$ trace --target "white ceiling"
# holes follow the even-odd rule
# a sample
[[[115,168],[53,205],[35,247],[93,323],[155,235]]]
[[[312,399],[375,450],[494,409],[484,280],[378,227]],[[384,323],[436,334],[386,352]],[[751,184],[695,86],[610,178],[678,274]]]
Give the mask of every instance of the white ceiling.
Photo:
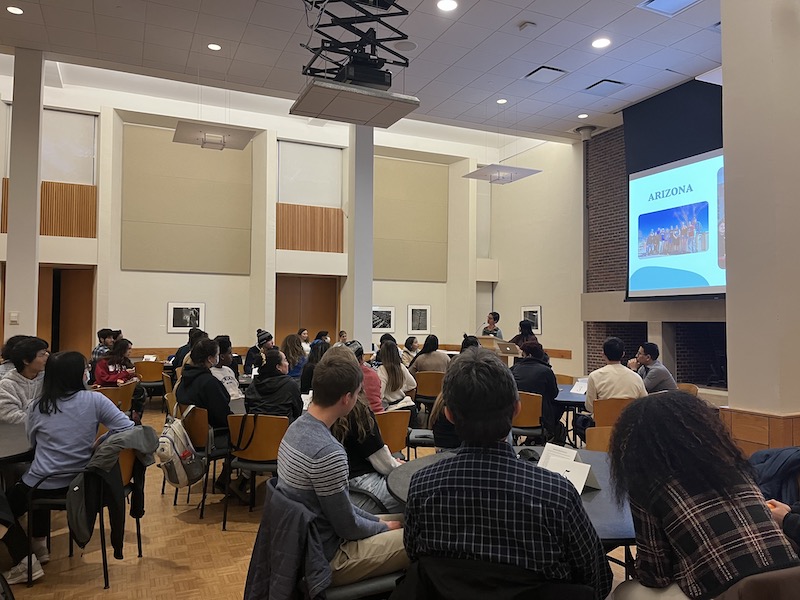
[[[408,69],[394,68],[394,91],[418,96],[422,104],[410,118],[518,135],[578,139],[572,130],[582,124],[610,128],[621,123],[620,109],[721,66],[720,0],[704,0],[670,19],[635,6],[642,0],[459,0],[459,8],[447,14],[436,9],[435,0],[398,0],[411,14],[388,20],[418,45],[415,50],[405,53],[411,61]],[[8,0],[0,6],[0,46],[42,49],[49,59],[287,98],[295,98],[306,82],[300,70],[312,55],[299,45],[310,40],[302,0]],[[552,84],[531,83],[523,77],[543,64],[569,73]],[[603,78],[621,81],[627,86],[605,98],[584,91]],[[602,36],[612,39],[612,45],[599,51],[591,46],[592,39]],[[16,17],[5,10],[6,5],[19,6],[25,13]],[[206,48],[211,41],[223,46],[217,53]],[[520,30],[523,20],[537,23]],[[578,113],[589,113],[589,119],[578,120]],[[507,98],[508,103],[500,107],[496,99]],[[70,80],[63,69],[64,83],[80,83]]]

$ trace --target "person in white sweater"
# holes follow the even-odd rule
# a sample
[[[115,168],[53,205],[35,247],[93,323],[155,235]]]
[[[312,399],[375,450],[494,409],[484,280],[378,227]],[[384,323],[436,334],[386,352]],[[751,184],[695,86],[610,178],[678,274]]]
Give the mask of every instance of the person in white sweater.
[[[15,369],[7,373],[5,377],[0,381],[0,422],[16,424],[26,423],[28,405],[41,396],[43,376],[43,372],[49,355],[47,341],[37,337],[29,337],[20,341],[12,348],[11,356]]]

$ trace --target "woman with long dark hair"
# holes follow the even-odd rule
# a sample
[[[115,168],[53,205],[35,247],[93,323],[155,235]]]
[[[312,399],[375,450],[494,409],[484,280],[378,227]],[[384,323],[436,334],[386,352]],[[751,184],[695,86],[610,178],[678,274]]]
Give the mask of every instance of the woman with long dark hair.
[[[120,337],[113,345],[108,355],[98,361],[95,367],[95,381],[102,387],[110,387],[121,386],[132,381],[137,383],[132,400],[132,410],[141,415],[143,411],[146,396],[146,392],[142,386],[138,385],[139,379],[136,375],[134,364],[130,359],[133,347],[131,341]]]
[[[260,369],[258,374],[245,392],[245,406],[248,414],[265,414],[279,416],[287,416],[291,423],[302,414],[303,404],[299,387],[294,378],[288,376],[289,364],[283,352],[274,348],[267,351],[264,356],[264,363]]]
[[[102,423],[112,434],[132,428],[135,424],[106,397],[98,392],[87,390],[88,368],[86,359],[80,352],[59,352],[50,356],[45,367],[41,397],[33,402],[28,409],[27,431],[30,442],[35,451],[33,462],[17,484],[8,491],[7,496],[13,515],[18,517],[26,512],[28,493],[40,480],[45,479],[33,493],[34,498],[64,498],[74,474],[56,475],[65,472],[83,470],[91,458],[96,441],[98,426]],[[37,510],[28,517],[32,519],[33,541],[31,550],[35,555],[33,562],[34,577],[41,576],[40,564],[50,560],[46,540],[50,530],[49,510]],[[27,557],[15,568],[20,581],[27,579]]]
[[[638,581],[626,582],[615,591],[614,599],[684,598],[703,599],[716,597],[743,578],[760,573],[797,566],[800,561],[772,517],[760,490],[753,481],[751,467],[731,438],[716,409],[703,400],[679,391],[649,395],[632,402],[619,418],[612,433],[609,456],[614,493],[619,501],[629,498],[636,533]],[[671,588],[657,594],[647,588]]]
[[[409,367],[419,350],[419,342],[415,336],[409,336],[405,341],[403,350],[401,356],[401,361],[405,367]]]
[[[304,394],[309,392],[312,388],[313,373],[316,365],[321,359],[324,354],[330,349],[331,345],[327,342],[323,341],[314,345],[302,370],[300,380],[300,391]]]
[[[396,343],[389,341],[382,343],[381,350],[382,362],[377,372],[381,382],[381,398],[385,410],[395,410],[400,408],[412,410],[414,421],[416,417],[416,408],[407,393],[416,387],[416,382],[407,369],[401,362],[399,353]]]
[[[308,360],[303,348],[300,336],[294,334],[290,334],[284,339],[280,349],[282,351],[289,366],[288,375],[296,380],[298,384],[303,368]],[[315,341],[312,345],[312,350],[314,345],[322,342]]]
[[[307,328],[300,328],[297,333],[298,336],[300,336],[303,349],[306,355],[308,356],[310,352],[311,346],[309,342],[309,334]]]
[[[428,371],[445,372],[450,362],[450,357],[445,353],[439,350],[439,341],[436,335],[430,334],[426,338],[422,348],[414,358],[409,366],[409,371],[413,377],[417,372]]]

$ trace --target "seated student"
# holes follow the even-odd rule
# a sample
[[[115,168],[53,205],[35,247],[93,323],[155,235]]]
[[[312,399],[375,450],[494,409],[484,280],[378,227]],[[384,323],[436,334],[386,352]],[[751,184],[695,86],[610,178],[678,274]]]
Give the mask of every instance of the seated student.
[[[262,354],[274,346],[274,342],[272,334],[265,330],[257,329],[257,342],[255,346],[249,348],[246,355],[243,368],[244,373],[248,375],[252,374],[253,367],[260,368],[262,364],[263,358]]]
[[[92,350],[90,360],[91,363],[95,364],[109,352],[114,342],[114,330],[108,328],[104,328],[97,331],[98,345]]]
[[[770,511],[752,477],[752,468],[730,436],[716,409],[700,399],[682,392],[671,391],[635,400],[624,410],[616,424],[610,442],[609,460],[614,491],[620,502],[629,499],[636,535],[638,581],[625,582],[614,591],[615,600],[662,598],[715,598],[742,579],[751,575],[800,565],[800,561],[771,515]]]
[[[138,384],[139,380],[135,373],[135,368],[130,358],[132,351],[132,341],[122,338],[114,342],[110,352],[98,362],[95,368],[95,383],[102,387],[109,387],[120,386],[132,381],[137,383],[133,393],[131,409],[137,414],[132,415],[136,422],[144,411],[144,405],[147,395],[143,387]]]
[[[471,348],[480,348],[480,343],[477,337],[472,335],[464,334],[460,350],[460,354]]]
[[[349,468],[346,453],[342,446],[331,434],[330,429],[339,418],[349,414],[357,400],[362,380],[362,372],[353,356],[329,351],[315,368],[312,387],[314,392],[308,411],[292,423],[281,441],[278,458],[278,477],[276,490],[295,502],[301,503],[316,516],[314,524],[326,558],[330,563],[333,585],[338,586],[404,569],[408,562],[403,545],[402,527],[400,521],[384,521],[352,505],[348,491]]]
[[[289,366],[289,370],[288,375],[296,380],[298,384],[304,367],[308,359],[303,350],[300,337],[295,334],[291,334],[286,337],[281,345],[281,350],[284,354]],[[315,340],[312,344],[312,351],[314,346],[324,342],[330,344],[324,340]]]
[[[436,335],[431,334],[427,336],[422,348],[413,359],[408,369],[413,377],[419,372],[424,371],[445,372],[450,364],[450,357],[444,352],[439,350],[439,341]]]
[[[520,410],[516,386],[509,370],[492,351],[477,349],[457,356],[444,377],[442,392],[446,413],[464,444],[453,457],[422,469],[411,478],[405,514],[404,541],[412,566],[403,585],[415,586],[414,571],[434,569],[445,559],[481,560],[480,571],[471,577],[519,566],[517,574],[521,582],[544,581],[582,584],[592,587],[598,600],[606,597],[612,585],[612,574],[601,542],[585,511],[578,491],[565,478],[518,458],[506,440],[513,418]],[[416,587],[403,597],[420,597],[424,590]]]
[[[349,482],[351,486],[368,491],[378,498],[389,513],[403,512],[404,505],[396,500],[388,491],[386,477],[392,470],[402,464],[394,458],[382,439],[380,430],[362,389],[353,408],[349,414],[338,419],[331,428],[331,433],[343,446],[347,454],[349,469]],[[350,497],[353,503],[360,508],[365,508],[373,503],[367,496]],[[350,350],[344,347],[337,352],[345,351],[352,354]]]
[[[2,362],[0,362],[0,379],[16,368],[11,357],[11,352],[14,346],[21,341],[30,337],[26,335],[16,335],[10,337],[5,343],[0,351],[0,358],[2,358]]]
[[[322,331],[318,331],[312,343],[319,341],[324,341],[330,343],[330,339],[329,332],[326,330],[320,330]]]
[[[27,337],[14,345],[11,351],[11,358],[16,370],[8,372],[4,378],[0,380],[0,423],[25,423],[27,418],[27,410],[29,405],[41,395],[45,367],[49,355],[47,342],[39,337]]]
[[[385,333],[380,336],[377,353],[376,351],[371,362],[373,367],[376,369],[381,365],[380,349],[386,341],[390,341],[397,344],[397,340],[390,333]],[[398,347],[398,353],[400,352]]]
[[[313,372],[316,365],[331,346],[328,342],[321,341],[312,347],[307,360],[302,369],[300,379],[300,389],[301,393],[306,394],[311,390]]]
[[[218,363],[210,368],[211,373],[223,384],[231,400],[239,400],[244,398],[244,394],[233,371],[230,366],[233,359],[232,346],[230,337],[226,335],[221,335],[214,338],[219,347],[219,358]]]
[[[401,363],[408,368],[412,361],[419,351],[419,342],[415,336],[409,336],[405,341],[401,356]]]
[[[29,406],[27,428],[29,440],[35,449],[34,460],[19,482],[7,492],[8,501],[14,517],[19,517],[27,511],[28,496],[32,488],[42,479],[49,476],[33,493],[34,498],[64,498],[74,474],[56,475],[61,472],[84,470],[91,458],[96,442],[98,425],[102,424],[114,433],[132,428],[135,424],[107,398],[101,394],[84,388],[88,377],[86,358],[78,352],[58,352],[50,357],[45,368],[41,396]],[[50,530],[50,512],[46,509],[36,511],[30,515],[33,537],[32,551],[36,554],[33,563],[33,576],[49,558],[46,538]],[[27,580],[27,557],[12,570],[16,583]]]
[[[381,366],[376,370],[381,382],[381,396],[383,408],[388,411],[401,409],[406,410],[411,410],[412,414],[411,419],[412,426],[416,422],[417,410],[412,400],[406,395],[418,385],[406,367],[402,365],[396,343],[387,340],[381,347],[381,352],[383,359]]]
[[[190,353],[193,346],[200,338],[208,336],[200,328],[194,327],[188,331],[188,343],[177,349],[172,360],[172,365],[176,367],[183,367],[185,357]]]
[[[350,340],[344,345],[353,352],[360,365],[364,379],[363,380],[362,388],[365,394],[371,410],[375,415],[384,412],[381,393],[381,381],[376,371],[369,365],[365,363],[364,358],[363,346],[358,340]]]
[[[666,367],[658,360],[659,354],[659,348],[655,343],[647,342],[640,346],[635,357],[628,361],[628,367],[637,372],[642,378],[646,389],[648,393],[652,393],[670,390],[678,390],[677,385],[672,375]]]
[[[346,331],[341,329],[338,333],[338,341],[334,344],[332,345],[335,347],[344,346],[348,340],[348,336]]]
[[[461,446],[462,441],[455,429],[455,426],[447,417],[444,410],[444,396],[440,393],[433,404],[428,421],[428,427],[433,431],[434,441],[436,452],[441,452],[456,449]]]
[[[511,369],[513,375],[519,391],[540,394],[542,398],[542,421],[548,441],[563,445],[566,440],[566,429],[560,422],[564,412],[563,406],[555,402],[559,390],[556,377],[551,367],[544,359],[544,350],[538,342],[524,342],[521,347],[523,358],[515,363]]]
[[[266,352],[263,365],[245,392],[245,406],[248,414],[263,414],[288,417],[290,423],[302,415],[303,403],[299,387],[296,381],[287,375],[289,367],[285,355],[279,350],[272,348]]]

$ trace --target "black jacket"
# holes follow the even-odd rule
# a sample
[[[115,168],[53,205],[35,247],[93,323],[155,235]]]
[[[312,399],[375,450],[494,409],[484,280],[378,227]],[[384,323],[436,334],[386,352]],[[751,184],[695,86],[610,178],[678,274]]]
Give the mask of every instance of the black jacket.
[[[253,367],[260,368],[263,363],[261,352],[258,346],[253,346],[248,349],[243,366],[243,372],[248,375],[252,373]]]
[[[278,416],[288,416],[290,423],[302,414],[303,404],[299,387],[296,381],[287,375],[275,375],[268,377],[259,374],[247,389],[245,393],[245,406],[248,414],[264,414]]]
[[[563,407],[556,405],[555,399],[559,392],[557,380],[551,366],[547,362],[529,356],[521,359],[511,369],[519,391],[540,394],[542,398],[542,418],[545,429],[552,433],[555,432],[556,423],[563,414]]]
[[[309,392],[312,388],[313,375],[316,363],[308,363],[307,361],[302,370],[300,380],[300,391],[304,394]]]
[[[232,413],[229,404],[230,398],[224,386],[211,372],[208,368],[187,364],[183,369],[181,380],[175,389],[176,398],[178,403],[184,405],[195,405],[208,411],[209,425],[216,429],[228,429],[227,416]]]

